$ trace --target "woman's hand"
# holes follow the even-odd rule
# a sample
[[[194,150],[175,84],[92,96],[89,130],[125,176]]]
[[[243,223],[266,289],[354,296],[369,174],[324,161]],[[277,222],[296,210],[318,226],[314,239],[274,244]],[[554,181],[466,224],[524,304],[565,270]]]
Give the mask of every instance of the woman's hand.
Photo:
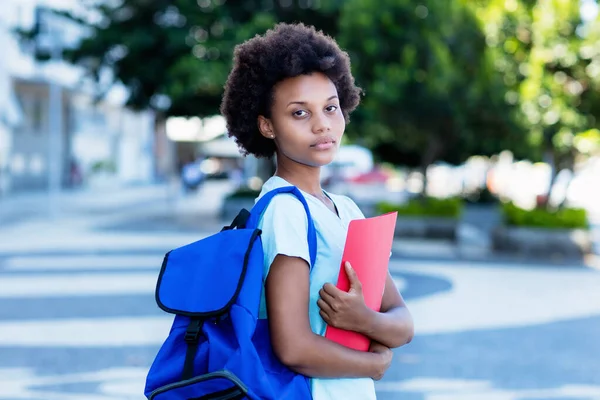
[[[378,380],[382,379],[385,373],[388,369],[390,367],[393,356],[392,350],[386,346],[379,343],[375,341],[372,341],[369,350],[369,352],[377,354],[381,357],[380,362],[373,375],[371,379]]]
[[[327,324],[337,328],[351,331],[360,332],[364,327],[369,325],[367,320],[371,317],[372,310],[367,307],[364,300],[361,283],[349,262],[345,262],[345,268],[350,284],[350,288],[347,293],[339,289],[331,283],[326,283],[320,291],[320,298],[317,303],[320,309],[320,314]]]

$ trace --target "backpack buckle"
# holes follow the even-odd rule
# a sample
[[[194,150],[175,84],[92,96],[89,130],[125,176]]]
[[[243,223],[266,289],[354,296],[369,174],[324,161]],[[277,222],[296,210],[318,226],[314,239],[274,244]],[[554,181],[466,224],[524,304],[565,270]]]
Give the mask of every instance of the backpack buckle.
[[[198,341],[200,334],[202,325],[202,321],[199,319],[195,319],[191,320],[186,330],[184,337],[185,342],[188,343],[195,343]]]

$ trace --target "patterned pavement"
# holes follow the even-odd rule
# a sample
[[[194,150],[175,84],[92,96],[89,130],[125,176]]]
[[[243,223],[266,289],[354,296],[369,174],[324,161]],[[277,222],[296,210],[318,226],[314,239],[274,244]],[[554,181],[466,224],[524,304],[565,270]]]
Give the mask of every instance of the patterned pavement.
[[[474,399],[600,399],[600,376],[597,371],[600,358],[600,273],[580,267],[519,266],[496,264],[465,264],[450,261],[394,260],[390,267],[415,317],[417,332],[414,342],[397,351],[393,367],[377,386],[379,399],[469,400]],[[3,255],[0,261],[0,399],[65,400],[110,400],[143,399],[142,391],[146,372],[161,342],[167,334],[171,319],[159,310],[154,303],[153,290],[163,252],[154,246],[144,251],[137,246],[132,253],[123,250],[110,254],[84,254],[76,250],[72,255]]]
[[[147,211],[131,207],[118,213],[89,213],[84,217],[70,215],[57,222],[34,219],[0,228],[0,400],[141,400],[147,370],[170,327],[171,317],[159,310],[154,301],[154,287],[163,254],[170,249],[197,239],[208,233],[198,231],[183,217],[174,218],[164,210],[174,205],[165,203]],[[600,270],[574,265],[547,265],[537,262],[519,263],[490,258],[480,262],[459,261],[454,249],[426,243],[418,245],[397,242],[390,268],[415,318],[416,336],[412,343],[396,351],[393,366],[377,386],[379,400],[491,400],[600,399]],[[191,197],[181,208],[207,204]],[[202,208],[200,215],[216,211]],[[597,223],[595,232],[599,240],[600,227]]]

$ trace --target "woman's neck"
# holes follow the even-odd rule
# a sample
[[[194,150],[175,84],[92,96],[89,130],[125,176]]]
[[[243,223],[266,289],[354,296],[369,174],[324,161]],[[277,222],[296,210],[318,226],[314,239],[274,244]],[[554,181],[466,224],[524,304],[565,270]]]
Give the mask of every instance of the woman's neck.
[[[321,188],[320,179],[320,167],[312,167],[300,165],[295,165],[291,168],[283,163],[278,162],[275,175],[283,179],[307,193],[317,196],[322,196],[323,192]]]

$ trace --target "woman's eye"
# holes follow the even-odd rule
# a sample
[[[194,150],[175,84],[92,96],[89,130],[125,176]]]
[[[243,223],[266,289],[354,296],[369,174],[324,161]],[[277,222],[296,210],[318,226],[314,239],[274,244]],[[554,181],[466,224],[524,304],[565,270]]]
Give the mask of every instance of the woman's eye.
[[[333,105],[326,107],[326,111],[330,112],[334,112],[335,111],[339,108],[338,107],[334,105]]]
[[[307,113],[307,112],[303,110],[298,110],[293,113],[294,116],[298,117],[302,117],[308,114]]]

